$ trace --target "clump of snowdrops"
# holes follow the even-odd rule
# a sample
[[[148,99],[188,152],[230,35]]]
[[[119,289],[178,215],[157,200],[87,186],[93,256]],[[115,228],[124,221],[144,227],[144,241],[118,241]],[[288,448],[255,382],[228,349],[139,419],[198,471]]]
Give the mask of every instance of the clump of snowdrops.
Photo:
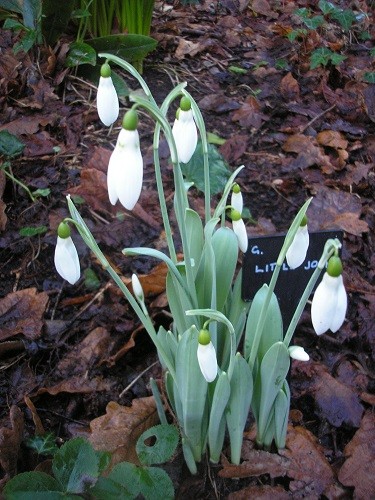
[[[231,460],[235,465],[240,462],[243,434],[250,408],[257,422],[257,444],[269,449],[273,442],[279,449],[285,446],[290,399],[287,377],[291,358],[307,362],[309,357],[302,347],[290,345],[293,333],[307,301],[322,270],[325,274],[314,295],[311,311],[313,325],[318,336],[329,330],[336,332],[344,322],[347,300],[342,278],[342,265],[339,256],[340,242],[336,239],[328,240],[318,264],[301,298],[290,324],[284,329],[281,313],[274,290],[278,275],[285,261],[293,270],[305,261],[309,238],[306,213],[311,200],[307,201],[298,212],[287,233],[270,283],[262,286],[250,305],[241,298],[242,270],[237,268],[239,254],[247,251],[248,239],[242,215],[243,205],[241,190],[235,179],[244,166],[237,168],[230,177],[215,208],[211,207],[209,162],[205,125],[199,108],[183,83],[174,88],[158,107],[145,81],[131,65],[114,55],[100,54],[106,61],[102,66],[97,98],[99,119],[107,126],[115,122],[119,113],[118,97],[112,83],[110,63],[116,63],[139,81],[145,95],[131,95],[132,106],[124,115],[120,132],[109,162],[107,178],[109,200],[114,205],[118,202],[131,211],[139,199],[142,188],[143,164],[138,131],[138,108],[148,112],[155,120],[153,148],[155,177],[169,254],[150,248],[127,248],[123,250],[124,257],[144,255],[158,258],[167,264],[166,291],[173,322],[168,330],[161,326],[156,330],[147,310],[141,285],[136,275],[132,275],[133,295],[125,286],[100,249],[69,196],[67,200],[71,216],[59,225],[55,259],[56,267],[61,276],[73,284],[80,278],[80,266],[77,252],[70,235],[70,226],[75,226],[85,242],[122,291],[155,344],[164,372],[165,390],[180,431],[183,453],[192,474],[207,451],[213,464],[219,461],[225,438],[229,438]],[[202,143],[205,186],[205,215],[204,220],[191,208],[180,165],[189,161],[197,146],[198,130]],[[174,177],[174,211],[182,243],[183,260],[178,259],[163,189],[158,150],[161,131],[168,142]],[[179,99],[179,108],[171,126],[167,115],[171,104]],[[160,396],[154,383],[153,390],[161,417],[165,420]]]

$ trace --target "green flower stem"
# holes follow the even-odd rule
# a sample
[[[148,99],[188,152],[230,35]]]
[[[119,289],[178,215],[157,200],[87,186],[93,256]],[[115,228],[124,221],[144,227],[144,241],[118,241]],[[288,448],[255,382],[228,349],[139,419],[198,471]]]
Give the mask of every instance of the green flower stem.
[[[187,194],[184,185],[182,173],[179,165],[177,151],[171,128],[169,123],[159,108],[148,100],[137,96],[132,96],[132,100],[139,106],[143,107],[159,122],[167,140],[171,153],[171,160],[173,165],[174,179],[176,190],[175,196],[176,202],[175,211],[176,209],[176,216],[181,236],[184,254],[184,259],[186,271],[186,275],[188,286],[194,307],[197,305],[197,297],[191,261],[185,221],[185,215],[188,205]]]
[[[177,258],[168,214],[162,180],[159,156],[159,147],[161,126],[159,122],[156,122],[153,143],[155,174],[160,207],[168,246],[171,259],[175,263],[177,262]],[[186,86],[186,82],[179,85],[168,94],[160,108],[161,112],[165,117],[171,102],[179,95],[181,90]]]
[[[11,170],[11,165],[7,162],[5,162],[2,166],[1,164],[0,170],[3,170],[6,176],[12,180],[13,182],[17,184],[25,190],[29,196],[33,203],[36,199],[33,195],[28,187],[23,183],[15,177],[13,175],[11,171],[10,173],[7,169]]]
[[[312,291],[321,273],[330,257],[342,246],[338,239],[334,240],[330,239],[327,241],[321,257],[319,261],[318,265],[314,271],[301,297],[290,323],[284,339],[284,344],[288,348],[299,320]]]
[[[189,98],[192,108],[194,117],[196,120],[197,126],[199,130],[202,143],[203,159],[204,177],[204,181],[205,209],[205,220],[206,224],[211,217],[211,206],[210,183],[210,173],[209,169],[208,148],[208,144],[205,123],[200,109],[195,101],[191,95],[185,90],[181,91],[185,96]]]
[[[176,373],[174,367],[168,361],[168,356],[165,352],[162,345],[158,340],[154,326],[148,314],[145,314],[137,301],[130,292],[120,277],[111,266],[103,253],[97,244],[92,234],[70,198],[70,196],[67,196],[68,207],[72,218],[82,238],[90,249],[98,259],[104,268],[109,274],[122,292],[125,297],[144,326],[154,344],[160,352],[165,360],[166,365],[174,380],[176,380]]]
[[[253,370],[258,350],[261,337],[266,319],[267,310],[277,282],[278,277],[286,255],[288,249],[291,244],[305,214],[313,198],[308,199],[297,214],[290,227],[285,237],[284,242],[277,259],[276,266],[272,275],[270,283],[268,288],[266,297],[261,310],[256,329],[249,359],[249,367]]]
[[[140,74],[131,64],[116,56],[112,54],[106,53],[98,53],[98,57],[104,58],[115,63],[124,69],[129,73],[135,78],[137,79],[146,95],[149,100],[156,106],[156,103],[150,90],[148,86],[145,81]]]

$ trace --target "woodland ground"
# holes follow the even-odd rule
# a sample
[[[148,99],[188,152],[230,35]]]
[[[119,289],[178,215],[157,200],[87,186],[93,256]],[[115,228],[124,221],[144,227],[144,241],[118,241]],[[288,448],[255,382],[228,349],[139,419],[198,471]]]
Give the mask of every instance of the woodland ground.
[[[310,7],[317,13],[317,2],[299,1],[287,2],[228,0],[185,7],[157,1],[151,34],[159,41],[157,49],[145,59],[143,75],[159,103],[176,83],[188,81],[188,89],[201,107],[209,131],[227,140],[219,149],[231,169],[244,163],[240,178],[245,204],[253,218],[247,223],[248,235],[269,235],[284,231],[305,199],[314,196],[309,211],[309,230],[340,229],[344,232],[344,277],[349,299],[347,319],[337,334],[314,335],[308,306],[296,331],[296,342],[310,354],[309,363],[294,362],[291,374],[292,403],[287,448],[278,455],[254,449],[251,422],[245,436],[241,466],[231,466],[224,453],[220,465],[202,464],[197,477],[190,477],[180,454],[167,466],[179,498],[372,498],[375,490],[374,363],[375,346],[374,205],[375,177],[375,86],[364,79],[366,72],[374,72],[373,41],[360,39],[355,29],[345,32],[331,19],[323,27],[290,43],[285,34],[301,26],[293,13],[297,7]],[[119,130],[120,121],[108,132],[97,119],[94,86],[63,66],[67,46],[64,39],[53,49],[13,55],[11,32],[0,32],[0,129],[14,133],[25,145],[23,155],[12,161],[12,174],[33,190],[50,188],[51,194],[32,202],[24,190],[0,174],[0,461],[3,484],[15,471],[33,470],[39,461],[22,440],[44,430],[56,433],[58,443],[78,434],[89,437],[95,446],[112,450],[118,460],[130,459],[135,436],[156,421],[148,381],[162,376],[152,344],[122,296],[79,238],[75,237],[83,271],[91,270],[75,287],[61,281],[52,264],[57,226],[67,212],[65,194],[81,196],[80,210],[102,248],[128,285],[132,271],[140,274],[153,320],[167,327],[171,321],[164,292],[165,268],[150,260],[124,258],[120,250],[134,245],[165,249],[152,166],[152,120],[141,115],[140,134],[145,157],[145,183],[139,203],[131,213],[109,204],[106,189],[106,166]],[[347,56],[338,67],[331,64],[310,70],[311,51],[322,45]],[[362,27],[374,38],[373,2],[358,1],[339,4],[365,16]],[[168,205],[172,206],[172,186],[167,147],[162,143],[163,169]],[[20,228],[46,226],[46,233],[28,237],[19,235]],[[203,212],[202,197],[192,189],[191,200],[196,211]],[[135,82],[126,78],[129,87],[136,88]]]

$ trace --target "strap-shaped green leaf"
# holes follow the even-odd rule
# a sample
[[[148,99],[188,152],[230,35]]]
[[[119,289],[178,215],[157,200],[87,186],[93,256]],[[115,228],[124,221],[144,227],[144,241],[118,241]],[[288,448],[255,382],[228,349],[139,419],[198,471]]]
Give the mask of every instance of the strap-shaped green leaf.
[[[187,209],[185,213],[185,218],[187,238],[189,246],[190,252],[190,258],[193,259],[194,264],[193,269],[195,277],[197,274],[202,254],[204,242],[204,237],[202,221],[198,213],[191,209]]]
[[[230,396],[227,407],[226,416],[226,420],[230,439],[231,457],[231,462],[235,464],[240,464],[241,451],[243,438],[243,433],[248,415],[252,398],[253,386],[252,374],[248,363],[238,352],[235,358],[233,373],[230,382]]]
[[[259,437],[261,438],[266,430],[268,422],[270,419],[271,411],[272,407],[281,387],[283,386],[290,366],[290,359],[288,350],[282,342],[277,342],[271,346],[264,356],[262,360],[260,368],[261,386],[259,417],[257,424]]]
[[[224,413],[230,396],[230,383],[226,372],[222,372],[217,380],[213,397],[210,413],[208,433],[208,441],[210,452],[210,460],[214,463],[218,463],[224,440],[225,432],[225,417]]]
[[[285,448],[288,420],[290,404],[290,391],[289,386],[287,381],[285,379],[283,387],[280,390],[276,398],[274,406],[275,420],[275,442],[278,449],[282,449]]]
[[[169,365],[175,367],[175,361],[177,348],[178,344],[175,336],[171,332],[166,330],[163,326],[160,326],[157,335],[158,340],[159,344],[162,348],[163,352],[158,351],[158,356],[165,370],[169,360]],[[168,360],[164,360],[162,356],[168,356]]]
[[[191,326],[196,323],[197,319],[195,318],[187,318],[184,311],[191,307],[191,302],[188,297],[185,290],[177,281],[174,275],[168,273],[166,281],[166,289],[168,301],[175,328],[179,332],[184,332]]]
[[[216,284],[216,309],[223,312],[224,306],[227,300],[231,288],[238,257],[238,245],[237,238],[233,231],[226,227],[220,227],[214,232],[212,239],[212,245],[215,256]]]
[[[275,294],[272,294],[269,306],[266,313],[266,317],[257,352],[256,357],[262,359],[265,354],[272,345],[277,342],[282,341],[283,337],[283,329],[282,318],[280,308]],[[253,347],[255,335],[263,304],[266,298],[268,289],[268,285],[263,285],[256,294],[252,302],[247,321],[245,334],[244,349],[244,356],[247,360]]]

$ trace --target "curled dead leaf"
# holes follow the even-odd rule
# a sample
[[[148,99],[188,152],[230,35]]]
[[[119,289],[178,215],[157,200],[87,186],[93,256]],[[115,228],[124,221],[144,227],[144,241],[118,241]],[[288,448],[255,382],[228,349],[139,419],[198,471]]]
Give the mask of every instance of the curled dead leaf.
[[[361,425],[351,441],[346,446],[344,452],[347,459],[341,468],[338,475],[340,482],[346,486],[355,487],[354,498],[361,499],[372,498],[375,490],[375,421],[373,411],[367,411],[362,420]]]
[[[46,308],[48,300],[48,295],[44,292],[37,292],[37,288],[30,288],[7,294],[7,296],[0,300],[0,340],[4,340],[13,336],[20,334],[24,335],[27,339],[37,339],[41,334],[41,330],[43,326],[43,322],[42,318]]]
[[[24,419],[23,414],[17,406],[13,405],[10,409],[10,415],[9,417],[11,425],[11,429],[4,427],[0,428],[0,465],[3,469],[5,473],[5,477],[0,481],[0,485],[17,473],[17,463],[19,450],[23,437]]]
[[[243,445],[242,454],[243,461],[239,466],[227,463],[219,473],[219,477],[230,478],[242,478],[269,474],[272,478],[288,476],[291,480],[289,487],[295,498],[319,498],[323,493],[331,488],[334,482],[334,472],[324,455],[323,450],[312,433],[302,427],[293,427],[289,426],[288,430],[286,446],[285,450],[279,450],[279,454],[254,449],[251,441],[245,440]]]
[[[140,435],[146,430],[157,423],[158,419],[154,398],[152,397],[141,398],[133,400],[131,407],[122,406],[113,401],[109,403],[106,408],[106,414],[95,419],[90,424],[91,434],[89,439],[95,449],[108,451],[112,453],[112,466],[122,461],[129,461],[133,463],[139,464],[135,448],[136,443]]]

